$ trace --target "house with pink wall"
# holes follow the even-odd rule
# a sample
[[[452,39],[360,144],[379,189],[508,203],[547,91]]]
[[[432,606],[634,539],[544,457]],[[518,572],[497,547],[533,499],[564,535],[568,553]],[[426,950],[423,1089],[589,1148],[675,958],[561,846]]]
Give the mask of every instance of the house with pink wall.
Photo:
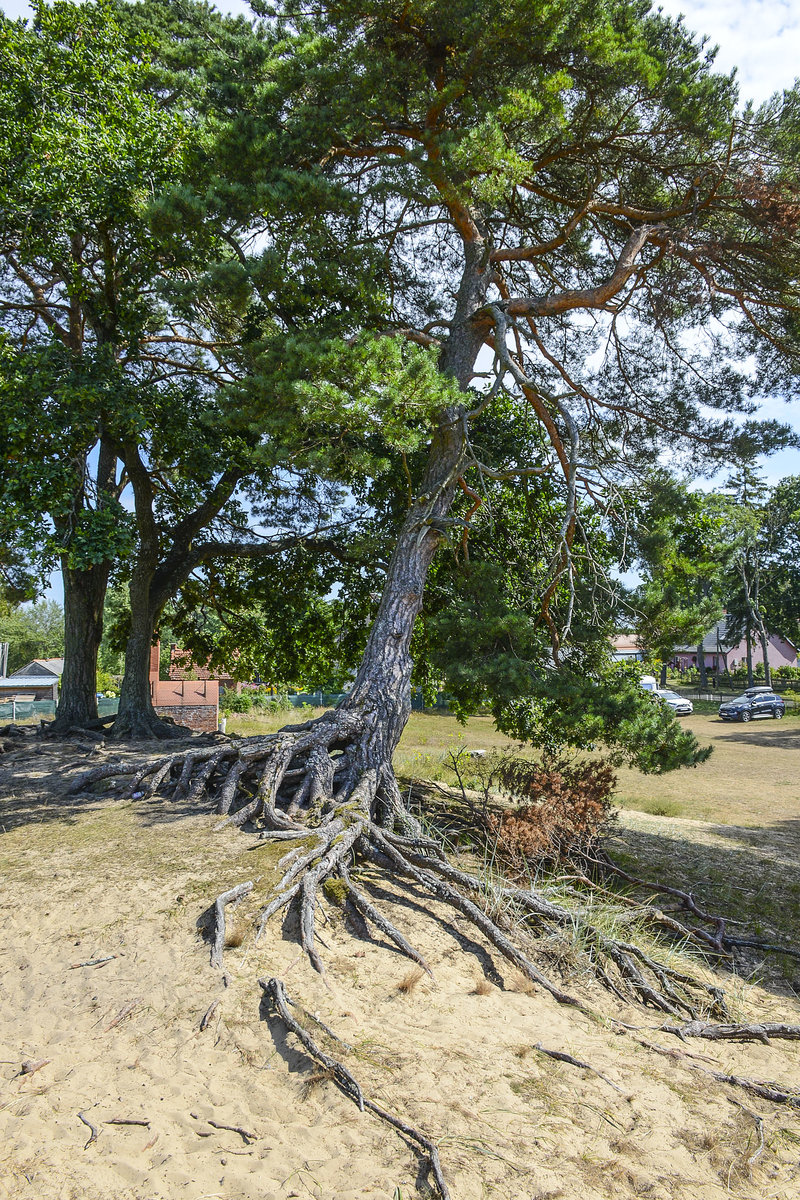
[[[178,724],[200,732],[212,732],[217,730],[219,717],[219,683],[215,680],[160,679],[160,644],[156,643],[151,649],[149,680],[152,704],[158,716],[171,718]]]
[[[724,616],[703,639],[703,651],[706,669],[714,673],[722,673],[735,670],[747,662],[746,638],[735,639],[727,634],[728,619]],[[767,656],[772,671],[782,666],[798,666],[798,648],[787,639],[775,634],[769,634]],[[698,645],[675,648],[672,662],[680,670],[696,669],[698,665]],[[762,660],[760,643],[754,634],[752,640],[753,665]]]

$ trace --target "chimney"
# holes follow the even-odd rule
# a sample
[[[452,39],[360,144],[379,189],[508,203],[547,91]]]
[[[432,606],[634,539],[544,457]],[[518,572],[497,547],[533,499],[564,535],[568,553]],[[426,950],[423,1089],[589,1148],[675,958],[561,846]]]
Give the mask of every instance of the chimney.
[[[160,641],[158,641],[151,647],[150,658],[150,662],[149,679],[151,683],[158,682],[160,675]]]

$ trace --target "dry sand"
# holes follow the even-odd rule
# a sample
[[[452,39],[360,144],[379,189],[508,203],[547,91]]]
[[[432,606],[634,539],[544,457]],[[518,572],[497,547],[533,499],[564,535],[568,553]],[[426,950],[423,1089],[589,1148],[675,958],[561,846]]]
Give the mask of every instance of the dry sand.
[[[20,1200],[276,1200],[291,1197],[403,1200],[430,1195],[423,1160],[390,1129],[354,1107],[261,1010],[257,976],[281,975],[292,994],[353,1045],[344,1060],[370,1096],[435,1139],[454,1200],[650,1197],[654,1200],[795,1199],[800,1195],[800,1111],[773,1106],[697,1072],[696,1065],[800,1087],[797,1044],[683,1044],[663,1033],[646,1033],[649,1042],[689,1056],[670,1060],[613,1029],[604,1016],[619,1016],[649,1030],[659,1023],[656,1014],[623,1007],[595,989],[585,994],[597,1008],[597,1019],[575,1014],[527,987],[459,916],[434,905],[428,913],[413,895],[384,902],[434,967],[436,980],[414,979],[413,966],[384,944],[356,939],[333,903],[321,928],[328,987],[297,952],[293,917],[270,927],[260,945],[253,946],[252,921],[275,876],[276,852],[250,834],[213,830],[214,818],[162,803],[67,799],[62,794],[76,756],[53,746],[31,759],[7,755],[0,766],[0,898],[3,949],[0,976],[0,1196]],[[214,895],[245,878],[257,884],[234,918],[240,946],[226,950],[225,973],[213,970],[196,919]],[[740,1016],[800,1022],[799,1003],[777,992],[739,986]],[[537,1042],[589,1062],[608,1078],[545,1057],[533,1048]],[[204,1033],[198,1023],[214,1000],[222,1002]],[[24,1061],[45,1060],[33,1074],[19,1074]],[[92,1144],[81,1114],[99,1131]],[[252,1139],[210,1122],[248,1130]],[[105,965],[75,966],[112,956]],[[148,1125],[113,1124],[116,1117]]]

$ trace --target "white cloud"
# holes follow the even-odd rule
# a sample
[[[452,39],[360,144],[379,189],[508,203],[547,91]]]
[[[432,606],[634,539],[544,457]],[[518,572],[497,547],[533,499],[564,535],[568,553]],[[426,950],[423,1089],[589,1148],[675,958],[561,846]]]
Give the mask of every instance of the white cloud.
[[[742,100],[764,101],[776,91],[791,87],[799,72],[800,48],[800,9],[795,0],[661,0],[662,10],[670,15],[684,14],[686,26],[699,34],[708,36],[710,43],[719,47],[716,64],[719,69],[726,72],[736,67]]]

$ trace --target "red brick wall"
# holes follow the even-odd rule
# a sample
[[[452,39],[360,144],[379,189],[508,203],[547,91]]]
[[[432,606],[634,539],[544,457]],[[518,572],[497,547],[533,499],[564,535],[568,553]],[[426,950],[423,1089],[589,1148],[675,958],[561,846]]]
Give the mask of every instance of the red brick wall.
[[[218,725],[218,705],[179,705],[155,706],[155,711],[159,716],[172,718],[176,723],[196,731],[209,732],[217,731]]]

